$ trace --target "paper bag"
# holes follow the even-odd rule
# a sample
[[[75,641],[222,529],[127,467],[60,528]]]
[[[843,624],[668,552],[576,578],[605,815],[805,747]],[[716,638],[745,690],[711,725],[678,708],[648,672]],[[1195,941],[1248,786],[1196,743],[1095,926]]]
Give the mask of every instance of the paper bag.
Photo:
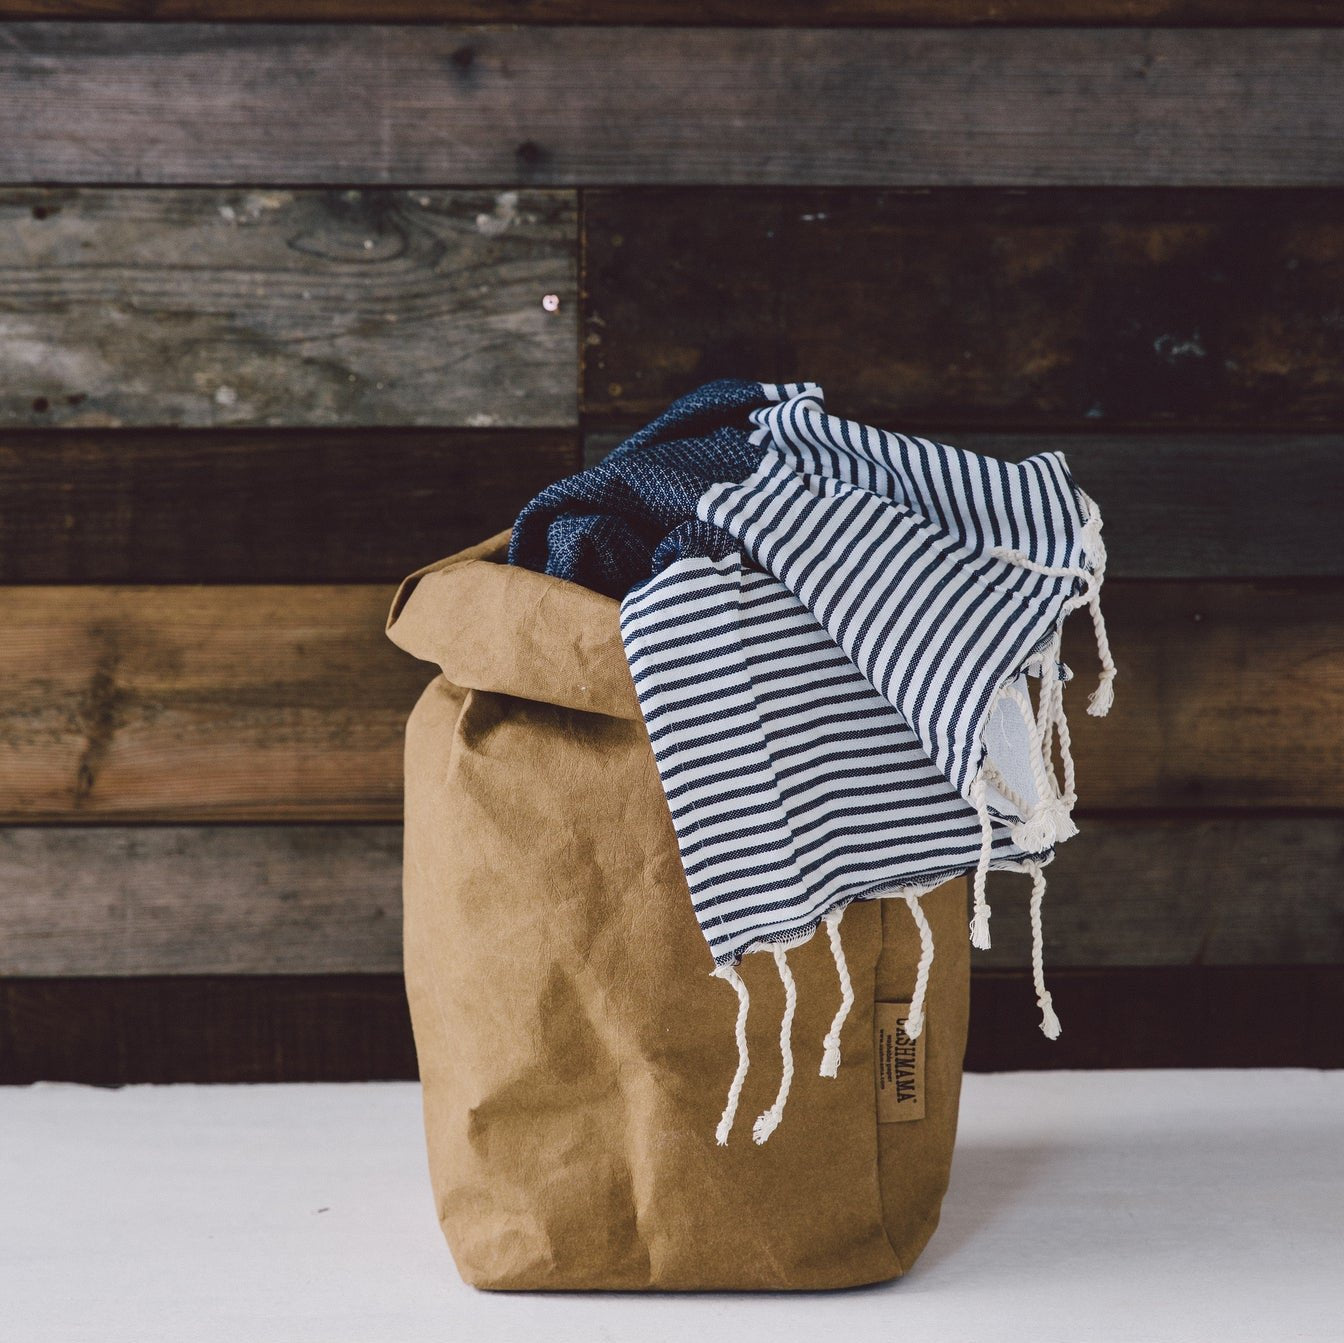
[[[965,881],[954,881],[922,900],[937,942],[923,1037],[904,1041],[899,1004],[912,993],[920,941],[903,900],[854,903],[842,926],[857,1001],[844,1027],[838,1077],[819,1077],[815,1063],[841,991],[824,935],[789,954],[799,993],[793,1037],[798,1064],[787,1115],[767,1146],[756,1147],[745,1124],[721,1148],[714,1131],[737,1060],[735,992],[719,978],[692,911],[671,824],[618,635],[617,603],[588,589],[503,563],[507,534],[413,575],[400,588],[388,624],[396,644],[442,669],[412,712],[406,740],[405,970],[421,1075],[431,1178],[439,1218],[462,1277],[490,1289],[807,1289],[840,1287],[894,1278],[910,1267],[936,1226],[953,1148],[969,1004]],[[752,993],[748,1032],[752,1064],[740,1105],[746,1117],[770,1105],[779,1083],[782,989],[771,957],[747,955],[741,971]]]

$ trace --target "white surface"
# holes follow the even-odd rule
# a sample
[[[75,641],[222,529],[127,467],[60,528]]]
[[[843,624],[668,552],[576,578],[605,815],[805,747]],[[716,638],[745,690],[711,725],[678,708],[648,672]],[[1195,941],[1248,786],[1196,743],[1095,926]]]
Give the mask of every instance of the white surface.
[[[942,1227],[909,1277],[894,1284],[833,1294],[656,1296],[486,1295],[460,1284],[433,1217],[422,1153],[418,1090],[414,1085],[134,1088],[116,1092],[61,1086],[0,1090],[0,1337],[18,1341],[228,1343],[474,1343],[475,1339],[540,1343],[711,1338],[732,1343],[809,1339],[1056,1343],[1283,1343],[1344,1338],[1344,1073],[1242,1071],[1015,1074],[966,1078],[962,1130]]]

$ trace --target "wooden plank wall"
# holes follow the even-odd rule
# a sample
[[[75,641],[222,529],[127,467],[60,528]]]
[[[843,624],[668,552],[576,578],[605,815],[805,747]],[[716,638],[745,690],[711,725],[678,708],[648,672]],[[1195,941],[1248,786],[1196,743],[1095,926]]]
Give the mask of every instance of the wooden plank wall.
[[[1344,1063],[1344,549],[1336,517],[1344,492],[1344,36],[1334,7],[1309,0],[844,0],[828,5],[520,0],[0,0],[0,885],[0,1080],[247,1080],[410,1076],[414,1068],[399,967],[400,743],[406,713],[431,673],[384,641],[381,618],[401,574],[501,528],[539,487],[601,454],[679,393],[715,375],[818,379],[837,412],[1011,457],[1058,448],[1105,511],[1111,556],[1106,606],[1122,680],[1111,718],[1074,717],[1084,831],[1052,868],[1046,950],[1065,1034],[1051,1046],[1036,1033],[1014,879],[996,877],[995,949],[977,960],[970,1067]],[[1086,630],[1070,630],[1074,665],[1091,666]]]

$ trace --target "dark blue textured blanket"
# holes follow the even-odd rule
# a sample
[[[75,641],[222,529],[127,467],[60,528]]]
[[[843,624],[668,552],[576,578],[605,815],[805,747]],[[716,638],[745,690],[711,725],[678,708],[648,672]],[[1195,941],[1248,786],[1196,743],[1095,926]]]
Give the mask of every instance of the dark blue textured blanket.
[[[676,400],[664,413],[626,440],[597,465],[546,488],[523,509],[516,522],[508,554],[508,562],[577,583],[617,599],[677,559],[692,556],[720,559],[736,550],[739,543],[718,528],[696,520],[696,505],[711,484],[742,481],[761,462],[762,447],[750,444],[749,410],[769,404],[761,383],[727,379],[706,384]]]

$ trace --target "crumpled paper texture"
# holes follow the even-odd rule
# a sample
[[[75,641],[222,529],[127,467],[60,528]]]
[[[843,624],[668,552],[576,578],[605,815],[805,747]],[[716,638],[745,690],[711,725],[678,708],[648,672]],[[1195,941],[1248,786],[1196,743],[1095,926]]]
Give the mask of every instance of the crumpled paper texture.
[[[907,1270],[935,1228],[953,1150],[969,1004],[965,881],[955,880],[923,900],[938,946],[928,994],[925,1119],[879,1125],[875,1098],[873,1002],[910,998],[919,938],[904,901],[861,902],[848,909],[841,929],[858,1000],[843,1030],[839,1077],[818,1077],[822,1041],[840,997],[835,968],[824,936],[789,953],[800,996],[793,1036],[797,1073],[783,1124],[763,1148],[751,1143],[749,1122],[775,1098],[782,991],[771,957],[748,955],[750,1070],[730,1145],[718,1148],[713,1133],[736,1062],[734,991],[710,975],[712,960],[693,915],[671,825],[619,639],[617,602],[576,585],[503,564],[507,533],[406,579],[388,621],[392,640],[441,668],[407,724],[404,966],[422,1080],[431,1178],[438,1217],[464,1280],[488,1289],[819,1289],[887,1280]]]

